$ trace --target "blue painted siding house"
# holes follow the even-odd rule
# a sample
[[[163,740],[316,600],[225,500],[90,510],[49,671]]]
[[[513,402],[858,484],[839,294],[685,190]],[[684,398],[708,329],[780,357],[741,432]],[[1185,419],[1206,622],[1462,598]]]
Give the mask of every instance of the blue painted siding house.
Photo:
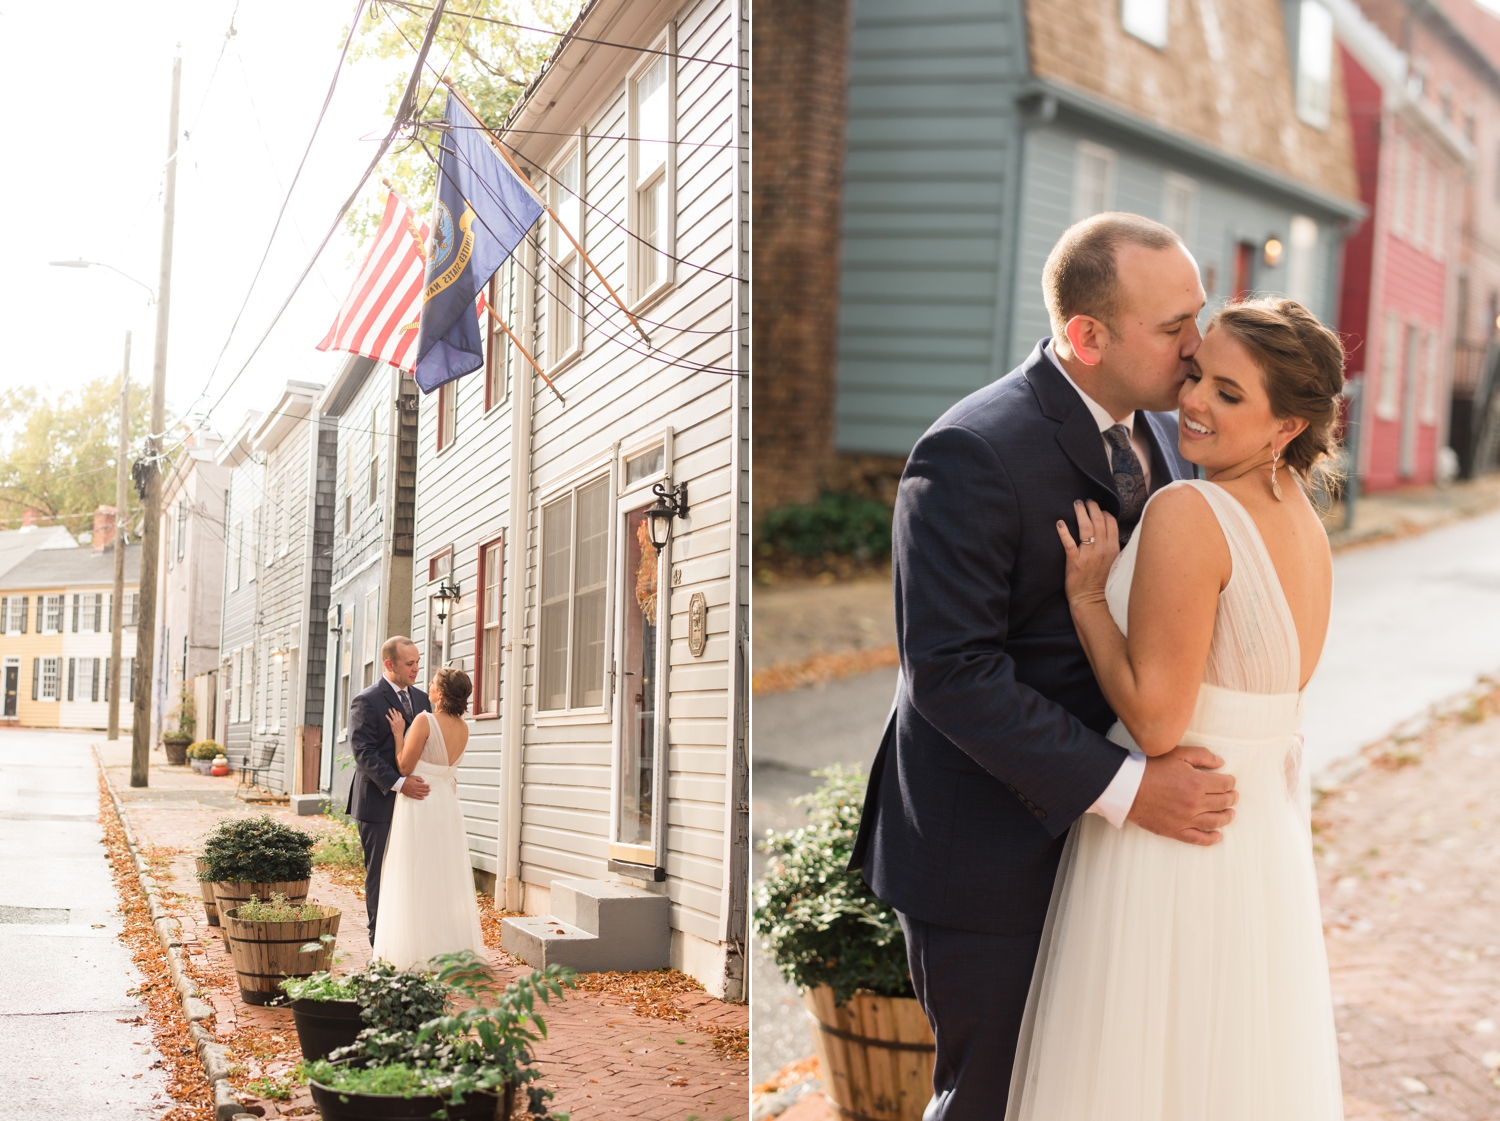
[[[924,429],[953,402],[1014,368],[1049,330],[1040,288],[1041,265],[1055,240],[1070,223],[1102,210],[1130,210],[1177,228],[1200,263],[1211,306],[1243,291],[1294,295],[1331,322],[1336,305],[1341,243],[1361,216],[1346,105],[1326,7],[1313,0],[854,0],[843,204],[836,432],[837,452],[904,457]]]

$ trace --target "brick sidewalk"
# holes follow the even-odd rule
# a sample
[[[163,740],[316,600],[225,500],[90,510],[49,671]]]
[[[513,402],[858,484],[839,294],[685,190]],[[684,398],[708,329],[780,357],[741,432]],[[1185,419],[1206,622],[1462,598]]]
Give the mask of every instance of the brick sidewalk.
[[[1416,1115],[1436,1121],[1500,1121],[1500,892],[1495,875],[1500,853],[1500,688],[1467,709],[1409,740],[1391,739],[1365,750],[1373,764],[1324,796],[1314,816],[1314,834],[1338,1032],[1347,1121],[1393,1121]],[[813,1092],[779,1115],[782,1121],[832,1121],[825,1097]]]
[[[673,1021],[636,1014],[622,996],[609,992],[569,992],[565,1000],[543,1011],[549,1034],[536,1048],[544,1084],[556,1090],[553,1105],[578,1121],[627,1116],[658,1121],[738,1121],[748,1117],[748,1060],[722,1057],[713,1049],[714,1034],[748,1028],[748,1005],[723,1003],[701,992],[678,995],[674,1002],[684,1018]],[[133,790],[128,785],[129,745],[99,743],[110,781],[124,806],[131,827],[161,884],[169,910],[182,922],[181,937],[193,974],[215,1011],[213,1031],[231,1047],[239,1087],[262,1077],[278,1078],[301,1058],[290,1010],[246,1005],[239,997],[231,962],[218,928],[209,927],[200,902],[194,859],[204,837],[221,819],[269,814],[312,832],[332,824],[322,817],[294,818],[285,805],[247,805],[234,799],[235,779],[201,777],[185,769],[161,767],[154,756],[149,789]],[[342,910],[337,946],[342,972],[361,968],[370,958],[363,901],[357,888],[339,884],[318,868],[308,897]],[[263,1117],[316,1116],[305,1088],[288,1101],[277,1102],[247,1094],[241,1101]],[[495,946],[489,955],[498,975],[507,981],[529,970]]]

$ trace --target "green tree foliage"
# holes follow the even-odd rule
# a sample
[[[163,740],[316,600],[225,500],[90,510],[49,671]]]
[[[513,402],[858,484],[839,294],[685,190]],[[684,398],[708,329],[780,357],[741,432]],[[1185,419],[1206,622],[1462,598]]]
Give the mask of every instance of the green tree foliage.
[[[449,5],[437,32],[416,94],[422,120],[441,117],[447,97],[433,69],[451,80],[487,126],[498,127],[559,42],[559,35],[528,31],[485,21],[489,19],[565,32],[581,7],[579,0],[459,0]],[[401,59],[409,68],[424,36],[430,4],[420,7],[395,0],[376,0],[367,7],[349,54],[351,64],[364,59]],[[419,142],[397,143],[372,182],[385,178],[424,218],[434,192],[437,171]],[[361,246],[375,234],[384,204],[384,190],[372,190],[350,211],[346,227]],[[391,85],[388,110],[394,116],[410,73],[408,68]],[[436,156],[438,133],[420,129],[418,138]]]
[[[14,388],[0,394],[0,529],[18,528],[23,513],[28,507],[77,534],[91,529],[94,509],[115,503],[119,410],[119,377],[94,379],[78,391],[49,399],[32,387]],[[131,382],[131,447],[139,447],[148,430],[147,387]],[[126,525],[134,525],[140,506],[133,486],[127,489]]]

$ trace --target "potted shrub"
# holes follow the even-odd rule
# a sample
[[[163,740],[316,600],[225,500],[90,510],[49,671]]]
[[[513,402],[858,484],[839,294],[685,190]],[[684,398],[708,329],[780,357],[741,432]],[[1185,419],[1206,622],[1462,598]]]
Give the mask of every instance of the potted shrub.
[[[190,762],[194,771],[206,775],[210,774],[213,760],[222,755],[222,748],[211,739],[190,744],[186,751],[186,757]]]
[[[757,887],[754,923],[758,938],[787,980],[801,988],[804,1003],[817,1027],[814,1040],[825,1089],[840,1113],[883,1121],[920,1121],[931,1096],[935,1049],[930,1027],[912,993],[904,936],[894,911],[875,897],[858,873],[847,872],[862,809],[865,781],[858,771],[836,767],[814,773],[825,781],[817,791],[794,802],[807,808],[807,825],[767,837],[760,847],[772,857],[770,869]]]
[[[278,1001],[281,982],[287,977],[305,977],[328,968],[341,915],[337,908],[308,902],[291,903],[279,892],[266,902],[254,897],[235,907],[221,908],[221,918],[243,1000],[254,1005]]]
[[[324,1121],[367,1121],[372,1118],[405,1121],[511,1118],[523,1094],[528,1118],[551,1118],[548,1103],[552,1093],[538,1085],[531,1044],[547,1030],[534,1005],[562,997],[562,986],[571,984],[571,971],[555,966],[528,974],[500,992],[487,964],[470,951],[436,958],[437,976],[397,972],[385,962],[373,962],[360,984],[358,998],[366,1024],[355,1044],[307,1067],[313,1098]],[[455,1013],[448,1002],[451,996],[461,997],[468,1006]]]
[[[174,731],[164,731],[162,737],[168,763],[174,765],[183,765],[187,760],[186,749],[195,739],[196,723],[195,702],[188,687],[184,684],[178,706],[169,715],[175,719],[176,727]]]
[[[211,883],[220,914],[255,897],[266,900],[279,893],[292,903],[304,901],[309,890],[312,866],[311,850],[316,840],[302,831],[276,821],[267,814],[256,818],[229,820],[221,823],[206,839],[203,853],[204,865],[199,874],[200,880]]]
[[[310,1062],[325,1058],[334,1050],[354,1044],[364,1025],[358,995],[364,973],[337,975],[324,970],[304,978],[289,978],[281,982],[281,988],[289,1000],[304,1060]]]
[[[202,856],[196,858],[196,867],[200,883],[200,892],[206,916],[210,926],[218,927],[220,923],[216,898],[212,882],[203,878],[209,862]]]

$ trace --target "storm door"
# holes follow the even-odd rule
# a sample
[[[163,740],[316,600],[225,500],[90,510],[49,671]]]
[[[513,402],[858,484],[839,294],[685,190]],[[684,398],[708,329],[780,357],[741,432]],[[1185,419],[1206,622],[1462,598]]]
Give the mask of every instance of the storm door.
[[[8,718],[15,718],[18,714],[18,697],[20,665],[17,659],[11,658],[6,660],[4,667],[3,693],[3,715]]]

